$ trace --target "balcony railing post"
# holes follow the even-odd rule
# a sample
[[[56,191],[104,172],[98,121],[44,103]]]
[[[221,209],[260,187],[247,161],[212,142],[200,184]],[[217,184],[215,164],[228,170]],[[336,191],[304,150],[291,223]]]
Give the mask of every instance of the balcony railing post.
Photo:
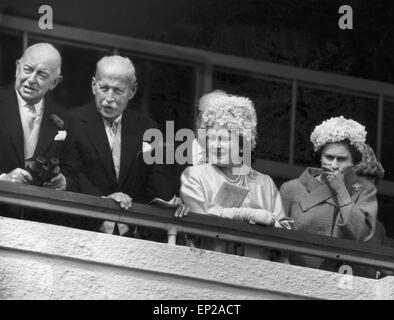
[[[382,144],[383,124],[384,103],[384,99],[383,95],[379,95],[378,104],[378,110],[377,129],[377,135],[376,152],[376,156],[379,161],[381,160]]]
[[[289,156],[289,164],[292,165],[294,164],[294,155],[295,141],[295,137],[296,131],[295,133],[296,119],[296,111],[297,99],[298,81],[293,79],[292,83],[292,87],[291,108],[291,114],[290,131],[290,135]]]
[[[196,66],[194,69],[195,71],[195,98],[196,106],[197,106],[197,102],[202,95],[212,90],[212,75],[213,69],[211,64],[206,63],[206,64]],[[194,123],[195,123],[198,116],[198,112],[197,107],[196,108],[195,106],[194,115],[194,120],[193,118]]]
[[[174,226],[170,226],[167,230],[168,240],[168,244],[171,245],[176,245],[177,228]]]
[[[23,51],[25,51],[27,49],[28,45],[28,33],[29,32],[25,31],[23,33],[22,41]]]

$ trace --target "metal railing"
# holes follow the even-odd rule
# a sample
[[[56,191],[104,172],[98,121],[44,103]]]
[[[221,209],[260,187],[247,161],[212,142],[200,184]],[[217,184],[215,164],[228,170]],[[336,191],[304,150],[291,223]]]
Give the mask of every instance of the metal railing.
[[[394,101],[394,85],[387,83],[296,67],[266,62],[213,52],[152,41],[144,40],[55,24],[53,30],[41,30],[38,26],[38,21],[8,15],[0,14],[0,27],[22,33],[23,48],[27,47],[31,36],[48,41],[54,40],[80,47],[95,48],[111,52],[118,52],[122,50],[130,51],[137,56],[141,56],[154,60],[167,61],[193,67],[195,80],[195,98],[212,89],[213,77],[213,71],[218,70],[230,73],[241,73],[253,78],[266,79],[275,82],[283,82],[291,84],[291,101],[289,145],[289,159],[287,164],[278,162],[279,166],[283,165],[286,172],[297,172],[299,167],[294,164],[295,154],[295,138],[298,89],[302,87],[315,88],[332,92],[340,92],[355,96],[372,98],[376,100],[377,118],[376,158],[381,159],[384,112],[384,101]],[[383,181],[378,188],[379,193],[394,197],[394,181]],[[256,168],[272,175],[275,170],[271,165],[272,161],[266,161],[265,166]],[[290,178],[294,178],[297,176],[292,174]],[[284,177],[280,173],[277,177]]]
[[[387,269],[394,270],[394,251],[392,247],[381,246],[362,242],[310,234],[297,231],[253,225],[243,222],[206,215],[190,213],[187,217],[180,219],[174,217],[174,209],[170,209],[134,203],[132,208],[127,210],[120,209],[113,200],[99,197],[69,192],[51,190],[46,188],[5,182],[0,182],[0,203],[50,211],[123,223],[167,230],[169,245],[176,245],[176,237],[179,232],[206,237],[237,242],[250,245],[263,247],[341,261],[360,264]]]

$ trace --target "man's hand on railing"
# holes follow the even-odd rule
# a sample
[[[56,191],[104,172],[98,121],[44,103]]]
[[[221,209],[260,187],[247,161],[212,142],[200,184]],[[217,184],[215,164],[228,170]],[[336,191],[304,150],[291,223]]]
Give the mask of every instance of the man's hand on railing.
[[[110,198],[114,200],[115,202],[119,203],[120,207],[127,210],[128,209],[132,207],[132,198],[126,194],[125,194],[121,192],[116,192],[118,193],[114,193],[106,197],[106,198]]]
[[[65,176],[63,174],[59,173],[58,175],[52,178],[49,182],[46,182],[42,185],[45,187],[51,188],[57,190],[62,190],[62,191],[66,190],[67,184]]]
[[[4,174],[0,175],[0,180],[3,181],[7,181],[16,183],[29,184],[33,179],[29,172],[25,170],[20,168],[16,168],[7,174]]]

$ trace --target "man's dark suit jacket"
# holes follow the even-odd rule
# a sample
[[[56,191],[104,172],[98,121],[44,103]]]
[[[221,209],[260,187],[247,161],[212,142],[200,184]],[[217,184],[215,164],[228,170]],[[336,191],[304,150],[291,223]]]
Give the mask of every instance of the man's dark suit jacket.
[[[80,160],[78,173],[80,192],[98,196],[107,196],[116,192],[121,192],[127,194],[132,198],[133,202],[146,203],[156,197],[169,201],[176,193],[174,182],[173,167],[165,165],[147,165],[143,160],[142,146],[144,132],[148,129],[158,127],[154,121],[129,108],[125,109],[122,115],[121,126],[121,154],[119,178],[117,181],[110,147],[101,114],[97,110],[95,103],[91,103],[73,111],[72,115],[74,121],[75,143]]]
[[[57,156],[60,161],[60,167],[67,180],[67,190],[72,191],[77,191],[77,183],[74,164],[75,163],[72,138],[72,127],[69,117],[64,109],[49,99],[45,99],[43,117],[41,123],[39,137],[33,158],[35,158],[40,155],[48,159],[52,156]],[[22,123],[20,117],[16,92],[13,85],[0,90],[0,174],[9,172],[17,168],[25,169],[24,156],[24,143]],[[58,224],[68,224],[64,216],[53,214],[32,214],[31,210],[25,210],[24,217],[29,219]],[[22,211],[16,208],[4,207],[0,207],[0,214],[20,218]],[[67,136],[65,140],[55,142],[54,139],[60,130],[67,130]],[[51,115],[55,115],[64,121],[64,129],[58,127],[51,118]]]

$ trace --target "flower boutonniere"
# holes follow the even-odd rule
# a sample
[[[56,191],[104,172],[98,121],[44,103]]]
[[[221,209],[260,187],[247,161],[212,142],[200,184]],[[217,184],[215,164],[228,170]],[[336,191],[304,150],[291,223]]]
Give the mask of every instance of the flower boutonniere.
[[[62,130],[64,127],[64,122],[60,117],[55,114],[52,114],[50,117],[52,121],[59,130]]]
[[[153,148],[149,143],[146,142],[143,142],[142,148],[142,152],[145,153],[145,152],[149,152],[154,149]]]
[[[55,136],[54,141],[64,141],[66,139],[67,135],[67,131],[63,130],[58,131],[58,134]]]

